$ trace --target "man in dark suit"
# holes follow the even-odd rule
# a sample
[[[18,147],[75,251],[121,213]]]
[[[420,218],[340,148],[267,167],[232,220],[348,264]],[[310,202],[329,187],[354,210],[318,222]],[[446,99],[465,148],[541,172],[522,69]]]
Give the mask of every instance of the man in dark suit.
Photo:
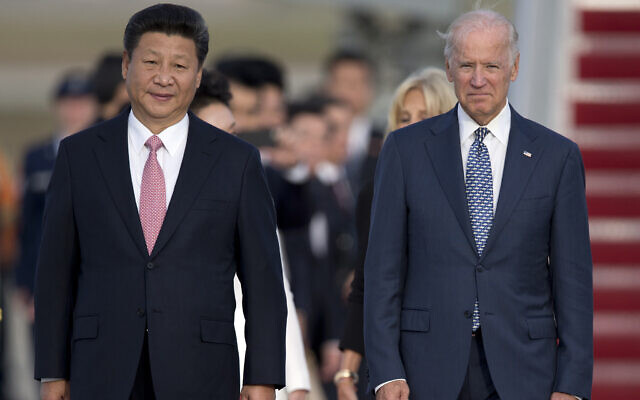
[[[590,397],[593,361],[592,319],[593,315],[592,270],[582,160],[577,146],[566,138],[519,115],[507,102],[508,85],[518,74],[517,32],[511,23],[495,11],[479,10],[465,14],[454,21],[446,34],[445,58],[448,77],[453,82],[459,105],[449,112],[391,133],[383,148],[376,174],[369,243],[365,267],[365,343],[370,369],[370,389],[376,391],[378,399],[407,399],[411,390],[411,399],[570,399]]]
[[[233,276],[237,272],[243,287],[247,348],[241,399],[274,399],[274,389],[284,386],[284,345],[286,312],[273,206],[255,148],[207,124],[186,111],[201,80],[202,64],[208,51],[208,30],[201,16],[190,8],[162,3],[140,11],[131,18],[124,33],[123,73],[133,109],[62,141],[49,190],[36,282],[36,378],[46,380],[41,391],[43,399],[170,399],[239,399],[238,355],[233,323],[234,307]]]

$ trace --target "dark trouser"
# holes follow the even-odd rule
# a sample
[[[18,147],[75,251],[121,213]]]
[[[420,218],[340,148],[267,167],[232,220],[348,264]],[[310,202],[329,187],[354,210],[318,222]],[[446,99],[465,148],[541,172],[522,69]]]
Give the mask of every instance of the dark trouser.
[[[482,340],[482,335],[479,329],[472,339],[468,368],[467,373],[458,400],[499,400],[499,397],[492,382],[484,351]]]
[[[139,364],[130,399],[131,400],[155,400],[155,397],[153,389],[149,357],[147,334],[145,334],[144,342]]]

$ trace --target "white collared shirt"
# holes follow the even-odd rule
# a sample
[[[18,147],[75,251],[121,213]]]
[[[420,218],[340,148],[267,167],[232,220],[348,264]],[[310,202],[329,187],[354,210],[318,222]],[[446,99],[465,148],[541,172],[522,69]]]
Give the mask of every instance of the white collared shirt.
[[[493,208],[495,213],[498,201],[501,185],[505,160],[511,125],[511,113],[508,100],[505,105],[498,115],[485,126],[490,132],[483,141],[488,150],[491,164],[493,184]],[[458,117],[461,151],[464,174],[466,178],[467,166],[467,161],[470,148],[475,139],[474,132],[481,126],[470,117],[458,103],[457,113]]]
[[[173,193],[180,169],[186,146],[189,126],[189,119],[187,113],[178,123],[169,127],[156,135],[162,140],[163,147],[157,151],[157,158],[164,175],[166,190],[166,195],[167,209]],[[154,134],[140,122],[131,110],[128,120],[128,149],[130,170],[136,204],[139,209],[140,201],[141,182],[145,164],[151,151],[143,144]]]
[[[357,159],[366,156],[369,149],[369,145],[371,138],[372,123],[367,117],[357,116],[353,120],[350,126],[347,143],[347,147],[348,159]]]

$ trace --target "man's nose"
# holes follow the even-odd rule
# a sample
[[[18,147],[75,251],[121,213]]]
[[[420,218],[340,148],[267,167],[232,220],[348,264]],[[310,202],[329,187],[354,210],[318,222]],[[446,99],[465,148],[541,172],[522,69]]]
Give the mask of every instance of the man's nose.
[[[481,68],[475,68],[472,75],[471,84],[475,87],[482,87],[486,82],[486,78]]]
[[[162,65],[160,69],[158,71],[154,78],[154,83],[155,83],[162,86],[167,86],[171,84],[172,80],[172,75],[171,75],[169,67],[165,65]]]

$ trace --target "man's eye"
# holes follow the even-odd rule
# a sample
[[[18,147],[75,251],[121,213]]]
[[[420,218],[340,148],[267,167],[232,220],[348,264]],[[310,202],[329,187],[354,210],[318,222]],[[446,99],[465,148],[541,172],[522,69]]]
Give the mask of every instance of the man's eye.
[[[144,62],[145,64],[154,65],[157,63],[155,60],[145,60]]]
[[[176,68],[181,69],[186,69],[186,66],[180,64],[176,64]]]

